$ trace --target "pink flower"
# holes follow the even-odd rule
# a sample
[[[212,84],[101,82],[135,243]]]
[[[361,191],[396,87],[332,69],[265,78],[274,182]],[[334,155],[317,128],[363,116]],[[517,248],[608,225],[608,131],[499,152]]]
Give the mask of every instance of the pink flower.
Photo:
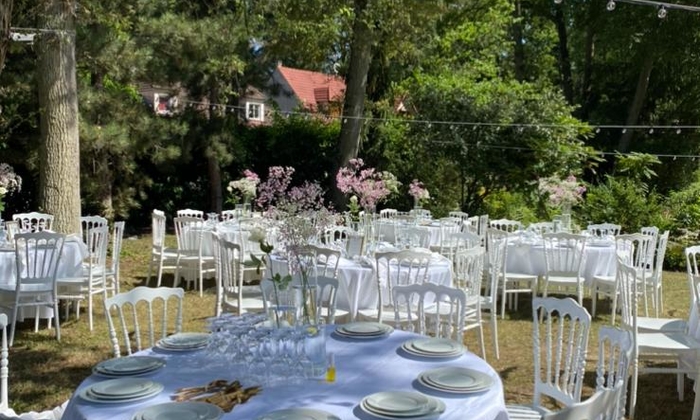
[[[367,211],[371,211],[375,209],[377,204],[383,200],[391,194],[398,184],[395,177],[390,172],[377,172],[375,168],[363,168],[364,164],[363,159],[350,159],[347,167],[340,168],[336,176],[336,181],[338,189],[345,194],[355,194],[359,199],[359,204]]]

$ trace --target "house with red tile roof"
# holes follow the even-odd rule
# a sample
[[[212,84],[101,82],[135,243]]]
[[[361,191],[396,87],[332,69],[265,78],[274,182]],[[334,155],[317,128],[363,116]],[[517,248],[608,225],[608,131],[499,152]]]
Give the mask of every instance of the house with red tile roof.
[[[343,79],[337,76],[312,71],[290,68],[279,64],[271,76],[270,97],[278,106],[281,113],[303,110],[322,113],[332,116],[341,115],[342,106],[346,87]]]

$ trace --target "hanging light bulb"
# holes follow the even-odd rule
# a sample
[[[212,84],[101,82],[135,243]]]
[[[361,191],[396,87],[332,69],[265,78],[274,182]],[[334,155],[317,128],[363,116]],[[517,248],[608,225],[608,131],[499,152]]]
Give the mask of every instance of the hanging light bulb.
[[[606,9],[609,11],[614,11],[616,7],[616,4],[614,0],[609,0],[606,6]]]
[[[658,10],[658,11],[657,15],[659,19],[664,19],[667,15],[667,10],[664,5],[661,5]]]

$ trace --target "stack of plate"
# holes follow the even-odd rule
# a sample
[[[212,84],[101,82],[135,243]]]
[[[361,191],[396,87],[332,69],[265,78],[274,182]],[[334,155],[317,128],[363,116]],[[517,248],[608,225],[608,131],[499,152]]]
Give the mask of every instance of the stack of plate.
[[[432,358],[450,358],[459,356],[463,354],[465,350],[462,344],[453,340],[437,338],[420,338],[404,342],[401,347],[405,351],[413,355]]]
[[[217,420],[221,418],[224,413],[222,409],[215,405],[203,402],[191,401],[185,402],[172,402],[155,405],[139,411],[132,417],[132,420]]]
[[[274,411],[257,418],[256,420],[340,420],[340,418],[330,413],[324,411],[304,408],[292,408],[288,409],[283,409]]]
[[[419,375],[418,380],[420,383],[429,388],[445,392],[465,394],[479,392],[486,390],[493,384],[493,379],[487,374],[467,368],[455,367],[445,367],[424,372]]]
[[[393,327],[388,325],[374,322],[357,322],[340,325],[336,328],[336,332],[339,336],[356,339],[372,339],[384,337],[393,332]]]
[[[138,378],[129,377],[125,378],[112,379],[93,384],[83,389],[80,394],[81,398],[88,401],[98,403],[126,403],[141,400],[155,396],[163,390],[163,385],[151,380],[143,378]]]
[[[161,349],[171,351],[189,351],[202,349],[208,346],[210,335],[209,333],[177,333],[159,340],[156,344],[156,346]]]
[[[376,417],[384,419],[404,419],[425,420],[438,418],[445,410],[446,406],[441,400],[420,393],[414,392],[395,391],[393,392],[381,392],[370,395],[364,398],[360,404],[360,408],[364,411]]]
[[[93,368],[93,373],[104,376],[116,377],[129,376],[136,376],[151,373],[161,368],[165,365],[165,361],[159,358],[147,356],[132,356],[128,357],[109,359],[101,362]]]

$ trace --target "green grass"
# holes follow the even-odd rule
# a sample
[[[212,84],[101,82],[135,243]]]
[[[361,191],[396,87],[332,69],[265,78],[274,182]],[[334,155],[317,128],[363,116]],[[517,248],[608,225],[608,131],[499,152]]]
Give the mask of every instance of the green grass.
[[[112,357],[102,303],[99,299],[96,304],[94,331],[89,331],[84,308],[78,321],[72,312],[68,320],[62,320],[62,341],[57,343],[53,330],[47,330],[45,320],[37,334],[33,329],[33,319],[19,325],[14,345],[10,350],[10,406],[18,412],[39,411],[52,408],[68,399],[75,388],[91,373],[91,369],[97,362]],[[533,372],[531,329],[532,321],[528,296],[522,296],[519,312],[507,313],[505,320],[499,319],[500,360],[496,360],[491,346],[489,326],[484,330],[487,347],[487,360],[502,377],[507,403],[526,403],[532,400]],[[678,402],[674,375],[640,375],[637,414],[639,420],[662,418],[690,418],[694,396],[691,381],[686,380],[685,401]],[[144,284],[150,253],[150,235],[139,238],[125,239],[122,256],[122,291]],[[685,273],[665,272],[664,277],[664,316],[687,317],[689,298]],[[214,295],[205,293],[202,298],[196,291],[186,291],[183,328],[188,331],[204,331],[206,318],[214,314]],[[597,335],[599,326],[610,324],[609,305],[599,301],[599,313],[593,324],[589,341],[585,396],[590,395],[595,385],[595,365],[597,354]],[[465,344],[478,354],[478,344],[474,331],[465,335]],[[173,277],[166,275],[163,284],[171,287]],[[590,309],[590,299],[586,299],[585,306]],[[214,283],[208,282],[205,287],[212,287]]]

